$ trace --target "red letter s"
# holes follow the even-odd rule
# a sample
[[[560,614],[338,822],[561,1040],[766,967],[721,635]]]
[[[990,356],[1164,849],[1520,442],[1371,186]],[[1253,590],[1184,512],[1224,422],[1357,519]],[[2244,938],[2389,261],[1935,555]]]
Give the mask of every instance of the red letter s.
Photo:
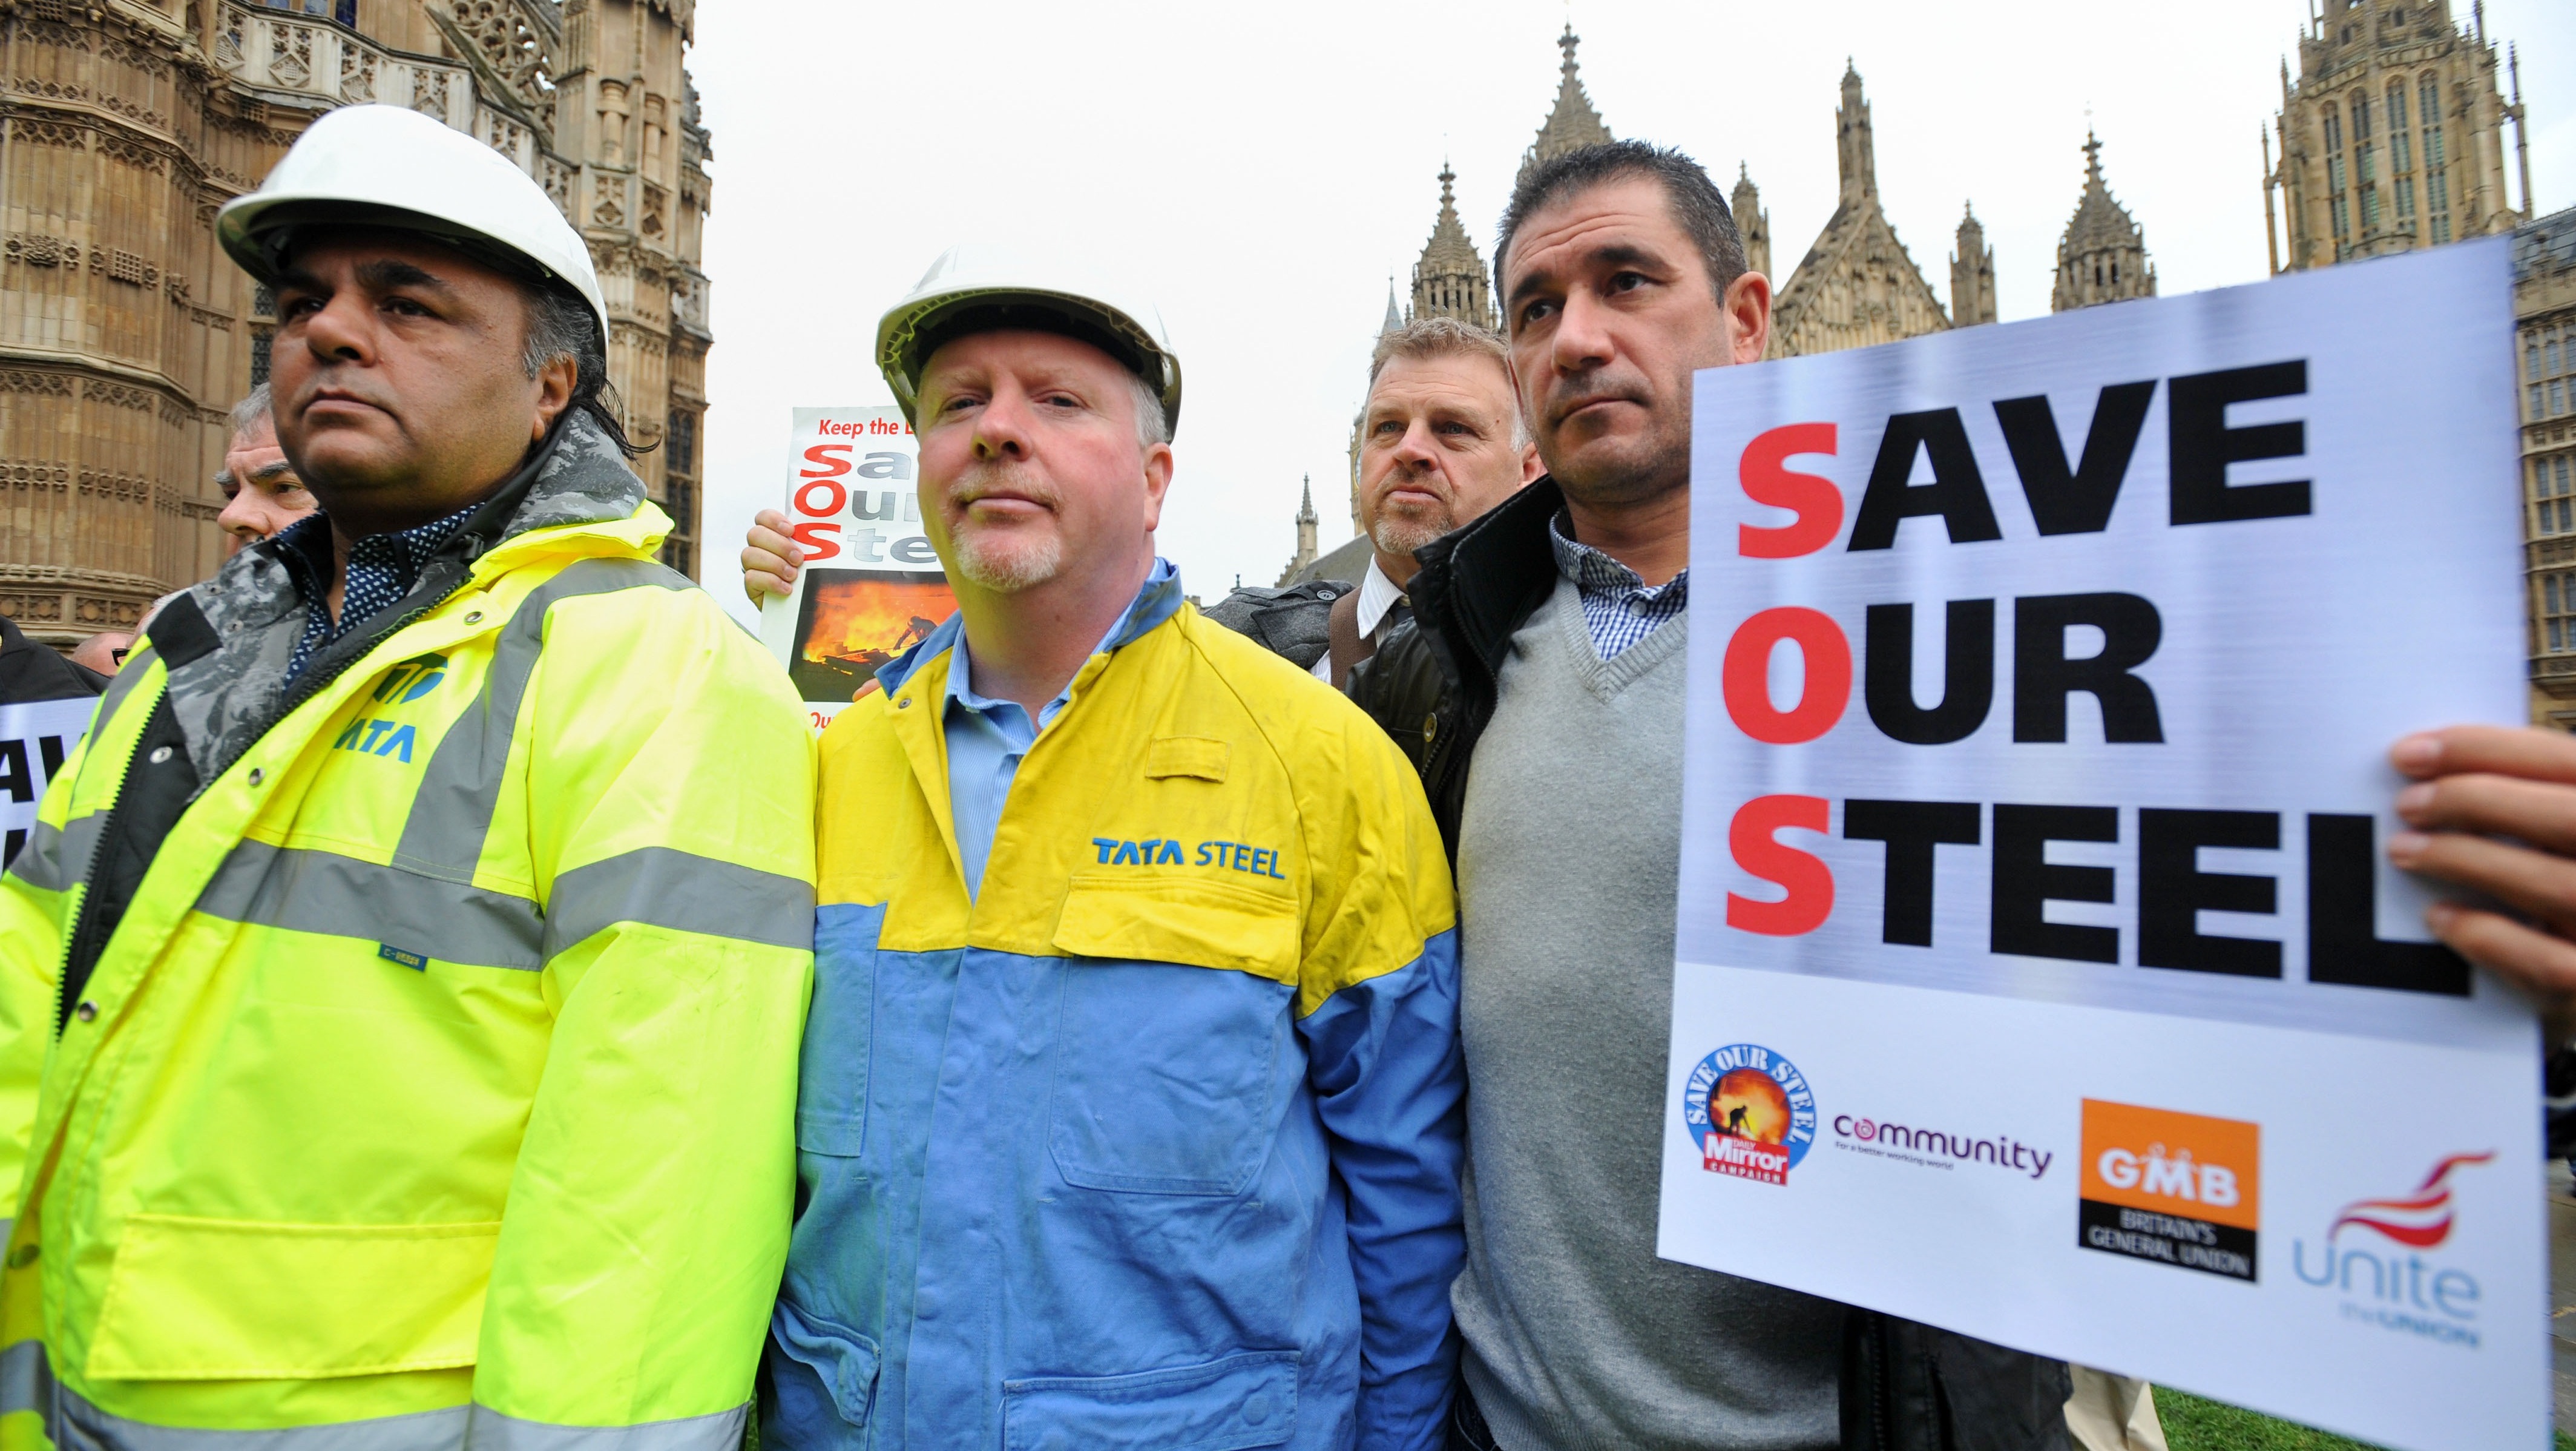
[[[1825,832],[1829,829],[1829,803],[1820,797],[1775,794],[1746,802],[1734,815],[1729,830],[1729,848],[1737,865],[1749,874],[1784,888],[1782,900],[1767,902],[1728,893],[1726,924],[1739,930],[1771,936],[1799,936],[1822,926],[1833,908],[1835,889],[1829,867],[1816,855],[1779,843],[1773,834],[1786,827]]]
[[[1789,456],[1837,453],[1837,425],[1827,422],[1784,425],[1761,433],[1747,445],[1740,460],[1739,479],[1745,494],[1757,503],[1792,510],[1798,516],[1793,523],[1776,527],[1739,525],[1739,553],[1745,557],[1772,559],[1791,558],[1822,550],[1838,536],[1844,518],[1844,500],[1837,486],[1820,476],[1789,471],[1784,465]]]
[[[799,477],[811,479],[836,477],[850,472],[852,466],[847,458],[829,455],[846,455],[853,445],[847,444],[817,444],[804,451],[803,457],[806,462],[822,467],[803,471]]]
[[[835,557],[842,552],[837,540],[841,525],[827,522],[808,522],[792,525],[790,532],[792,538],[806,550],[804,562],[811,563]]]

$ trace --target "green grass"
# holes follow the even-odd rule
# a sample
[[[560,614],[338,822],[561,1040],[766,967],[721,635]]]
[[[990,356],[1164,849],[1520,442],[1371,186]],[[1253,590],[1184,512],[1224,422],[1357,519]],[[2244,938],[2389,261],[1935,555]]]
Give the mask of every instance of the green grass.
[[[2375,1451],[2366,1443],[2190,1395],[2159,1384],[2155,1389],[2155,1402],[2171,1451]],[[2555,1451],[2576,1451],[2576,1439],[2561,1431],[2554,1434]]]

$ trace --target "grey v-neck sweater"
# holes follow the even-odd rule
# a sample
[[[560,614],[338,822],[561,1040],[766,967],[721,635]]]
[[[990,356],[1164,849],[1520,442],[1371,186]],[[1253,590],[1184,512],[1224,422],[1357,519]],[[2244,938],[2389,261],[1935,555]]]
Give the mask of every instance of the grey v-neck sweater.
[[[1469,1384],[1503,1451],[1622,1447],[1805,1451],[1838,1443],[1839,1307],[1813,1297],[1657,1259],[1655,1249],[1677,886],[1687,618],[1671,621],[1605,665],[1590,642],[1574,585],[1565,581],[1514,636],[1493,718],[1478,742],[1464,800],[1458,858],[1462,911],[1462,1028],[1469,1075],[1468,1262],[1453,1291]]]

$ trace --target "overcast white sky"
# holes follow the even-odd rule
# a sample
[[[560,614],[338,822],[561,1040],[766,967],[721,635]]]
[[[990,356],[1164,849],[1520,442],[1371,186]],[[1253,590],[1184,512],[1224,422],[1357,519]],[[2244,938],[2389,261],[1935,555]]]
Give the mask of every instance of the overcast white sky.
[[[782,498],[790,407],[890,403],[870,360],[875,320],[953,240],[1068,240],[1150,270],[1187,377],[1178,472],[1160,543],[1196,594],[1273,580],[1292,552],[1300,476],[1313,475],[1325,548],[1349,537],[1346,444],[1391,272],[1401,288],[1434,220],[1443,155],[1455,164],[1461,216],[1490,263],[1494,225],[1520,157],[1556,96],[1559,27],[1572,18],[1590,96],[1615,134],[1683,147],[1729,187],[1740,160],[1761,188],[1781,272],[1796,264],[1832,209],[1836,186],[1833,113],[1846,54],[1868,84],[1884,205],[1918,266],[1947,304],[1949,257],[1962,202],[1972,202],[1995,252],[2003,320],[2045,314],[2056,241],[2081,192],[2088,107],[2113,192],[2140,221],[2165,294],[2257,281],[2266,274],[2258,135],[2279,107],[2279,63],[2301,32],[2305,0],[2183,0],[2149,7],[2068,5],[2062,0],[1803,4],[1334,0],[1271,7],[1143,4],[910,6],[774,0],[700,6],[693,68],[716,153],[705,266],[714,283],[703,573],[720,597],[745,612],[730,563],[751,513]],[[2539,211],[2576,206],[2576,3],[2496,0],[2485,8],[2489,38],[2518,42]]]

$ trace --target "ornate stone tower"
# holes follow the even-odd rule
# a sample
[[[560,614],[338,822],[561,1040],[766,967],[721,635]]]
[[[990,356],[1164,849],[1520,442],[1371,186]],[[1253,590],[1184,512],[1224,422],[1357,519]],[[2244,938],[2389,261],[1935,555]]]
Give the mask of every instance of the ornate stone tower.
[[[309,0],[275,7],[228,0],[0,0],[9,99],[0,114],[0,608],[31,636],[64,646],[105,628],[129,628],[153,597],[206,577],[228,552],[214,522],[228,407],[267,375],[274,306],[215,246],[212,218],[222,202],[254,187],[313,117],[335,106],[376,100],[417,109],[487,142],[539,181],[589,239],[612,308],[611,371],[633,436],[663,445],[637,468],[679,525],[666,556],[693,573],[708,283],[698,264],[708,144],[682,62],[694,0]]]
[[[2281,66],[2282,108],[2265,146],[2265,205],[2273,271],[2294,270],[2507,231],[2529,218],[2529,185],[2519,97],[2509,103],[2499,89],[2499,57],[2483,33],[2482,6],[2473,6],[2473,25],[2465,30],[2452,19],[2449,0],[2322,0],[2322,9],[2299,39],[2299,76]],[[2507,197],[2503,126],[2515,123],[2523,199],[2519,209]],[[2269,149],[2276,138],[2281,156],[2275,166]]]
[[[1962,221],[1956,233],[1955,250],[1951,260],[1950,310],[1954,326],[1967,326],[1997,321],[1993,251],[1985,245],[1981,224],[1974,218],[1972,205],[1964,208]]]
[[[1311,476],[1305,476],[1300,509],[1296,517],[1297,547],[1295,555],[1282,572],[1277,584],[1284,587],[1296,577],[1299,571],[1314,563],[1319,554],[1318,541],[1319,518],[1312,502]]]
[[[2051,303],[2053,313],[2107,302],[2155,296],[2156,276],[2147,258],[2141,229],[2109,193],[2100,166],[2100,141],[2088,131],[2088,140],[2082,148],[2087,157],[2087,177],[2081,199],[2061,239]]]
[[[1847,64],[1837,116],[1837,146],[1840,181],[1839,204],[1812,248],[1780,291],[1774,312],[1771,356],[1796,356],[1901,339],[1949,328],[1951,321],[1885,218],[1876,188],[1870,112],[1857,71]]]
[[[1770,235],[1767,213],[1761,208],[1758,189],[1749,179],[1749,172],[1740,160],[1739,179],[1732,191],[1729,207],[1741,235],[1748,268],[1768,278],[1772,277]]]
[[[1439,177],[1442,197],[1434,228],[1413,270],[1409,320],[1445,316],[1490,330],[1497,327],[1487,270],[1475,245],[1464,230],[1454,206],[1454,174],[1445,161]]]
[[[1580,78],[1576,52],[1580,40],[1568,23],[1558,43],[1562,53],[1560,89],[1553,108],[1524,157],[1519,175],[1524,176],[1540,162],[1586,145],[1608,142],[1615,138],[1591,103]]]

